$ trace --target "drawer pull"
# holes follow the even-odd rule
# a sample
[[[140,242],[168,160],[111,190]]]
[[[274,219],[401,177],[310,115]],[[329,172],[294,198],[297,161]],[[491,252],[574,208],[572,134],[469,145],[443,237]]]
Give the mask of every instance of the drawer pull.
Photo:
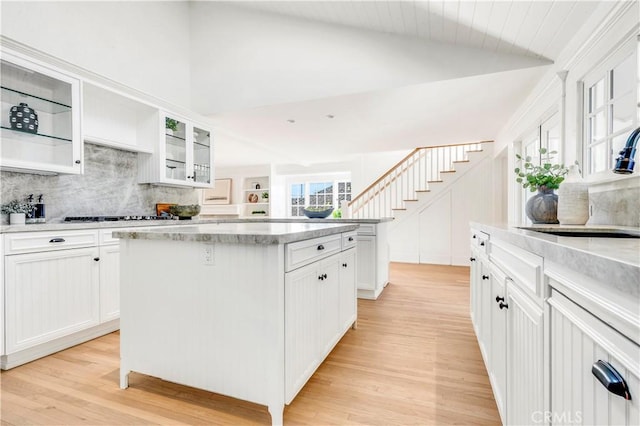
[[[325,249],[325,247],[321,244],[317,246],[317,250],[319,250],[320,251]]]
[[[63,238],[53,238],[48,242],[51,243],[61,243],[65,242],[65,239]]]
[[[484,280],[488,280],[490,277],[487,275],[482,275],[482,279]]]
[[[348,237],[348,241],[351,242],[355,239],[352,237]]]
[[[471,257],[468,259],[472,262],[476,261],[476,258],[472,257]]]
[[[504,297],[496,296],[496,298],[495,299],[497,303],[502,302],[505,300]]]
[[[485,246],[485,242],[484,241],[480,243],[480,246]]]
[[[475,239],[477,238],[475,234],[474,233],[472,238]]]
[[[502,302],[500,302],[499,305],[499,307],[501,310],[505,308],[508,309],[509,306],[507,306],[509,305]]]
[[[615,368],[607,362],[599,359],[592,367],[592,373],[608,391],[622,397],[626,400],[630,400],[632,399],[627,385],[625,381]]]
[[[347,263],[343,263],[342,265],[344,268],[348,267],[348,264]]]
[[[98,261],[101,259],[98,257],[94,257],[93,259],[94,261]]]

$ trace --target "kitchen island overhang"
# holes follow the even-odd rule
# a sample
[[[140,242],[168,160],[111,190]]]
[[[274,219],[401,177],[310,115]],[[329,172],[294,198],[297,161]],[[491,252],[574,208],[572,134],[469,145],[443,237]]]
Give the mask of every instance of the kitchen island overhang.
[[[120,379],[122,388],[128,387],[128,374],[132,371],[199,388],[268,406],[274,424],[281,424],[284,406],[290,402],[339,340],[356,323],[355,248],[356,224],[247,223],[243,224],[207,224],[160,229],[118,231],[113,235],[121,239],[121,358]]]

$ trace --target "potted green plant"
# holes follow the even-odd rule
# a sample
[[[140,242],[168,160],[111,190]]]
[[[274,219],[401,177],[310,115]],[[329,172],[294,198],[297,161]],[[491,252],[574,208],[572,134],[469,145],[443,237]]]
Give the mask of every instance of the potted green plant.
[[[178,122],[177,120],[166,117],[165,122],[165,128],[166,134],[171,135],[173,135],[173,131],[174,132],[178,130]]]
[[[523,157],[516,153],[517,162],[522,166],[513,169],[517,176],[516,182],[532,192],[538,191],[538,193],[527,201],[525,208],[526,213],[530,220],[535,224],[555,224],[559,223],[557,219],[557,209],[558,197],[554,192],[564,180],[568,170],[563,163],[552,163],[553,155],[558,152],[540,148],[539,152],[541,156],[539,165],[533,163],[530,156]]]
[[[262,200],[265,200],[263,201],[267,202],[269,198],[269,193],[267,192],[262,192],[261,196]]]
[[[9,214],[9,220],[11,225],[24,225],[26,221],[26,215],[32,212],[36,209],[35,205],[23,201],[13,200],[6,204],[4,204],[0,207],[0,211],[4,214]]]

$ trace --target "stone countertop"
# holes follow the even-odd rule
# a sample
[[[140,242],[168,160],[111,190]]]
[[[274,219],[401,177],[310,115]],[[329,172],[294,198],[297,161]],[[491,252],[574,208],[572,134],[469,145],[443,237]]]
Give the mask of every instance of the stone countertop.
[[[158,221],[148,220],[114,221],[94,222],[49,222],[42,224],[16,225],[0,225],[0,234],[6,233],[25,232],[52,231],[92,229],[125,228],[144,226],[144,227],[157,226],[166,226],[187,225],[217,223],[329,223],[334,224],[349,223],[364,224],[371,223],[375,224],[383,222],[390,222],[393,218],[373,219],[338,219],[278,218],[263,217],[261,218],[199,218],[197,217],[191,220],[156,220]]]
[[[283,244],[355,230],[359,227],[355,224],[282,223],[239,223],[203,223],[186,226],[165,227],[156,229],[148,229],[139,231],[131,230],[115,231],[112,236],[123,239],[167,240],[180,241],[207,242],[249,244]]]
[[[471,227],[489,234],[491,239],[496,237],[523,249],[541,256],[546,260],[579,272],[602,282],[627,283],[635,288],[626,289],[635,294],[640,291],[640,238],[569,237],[565,236],[558,236],[509,226],[502,224],[484,224],[471,222]],[[617,231],[629,231],[633,233],[639,232],[638,228],[596,225],[590,226],[535,225],[542,229],[594,231],[598,232]]]

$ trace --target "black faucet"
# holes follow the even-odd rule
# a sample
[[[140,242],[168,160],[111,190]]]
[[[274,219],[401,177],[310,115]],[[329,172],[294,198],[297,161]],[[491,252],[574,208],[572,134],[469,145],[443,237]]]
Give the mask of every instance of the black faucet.
[[[633,131],[629,137],[624,148],[619,152],[619,156],[616,160],[616,164],[613,172],[621,174],[629,174],[633,173],[633,169],[635,164],[634,156],[635,157],[637,145],[640,138],[640,127],[639,127]]]

